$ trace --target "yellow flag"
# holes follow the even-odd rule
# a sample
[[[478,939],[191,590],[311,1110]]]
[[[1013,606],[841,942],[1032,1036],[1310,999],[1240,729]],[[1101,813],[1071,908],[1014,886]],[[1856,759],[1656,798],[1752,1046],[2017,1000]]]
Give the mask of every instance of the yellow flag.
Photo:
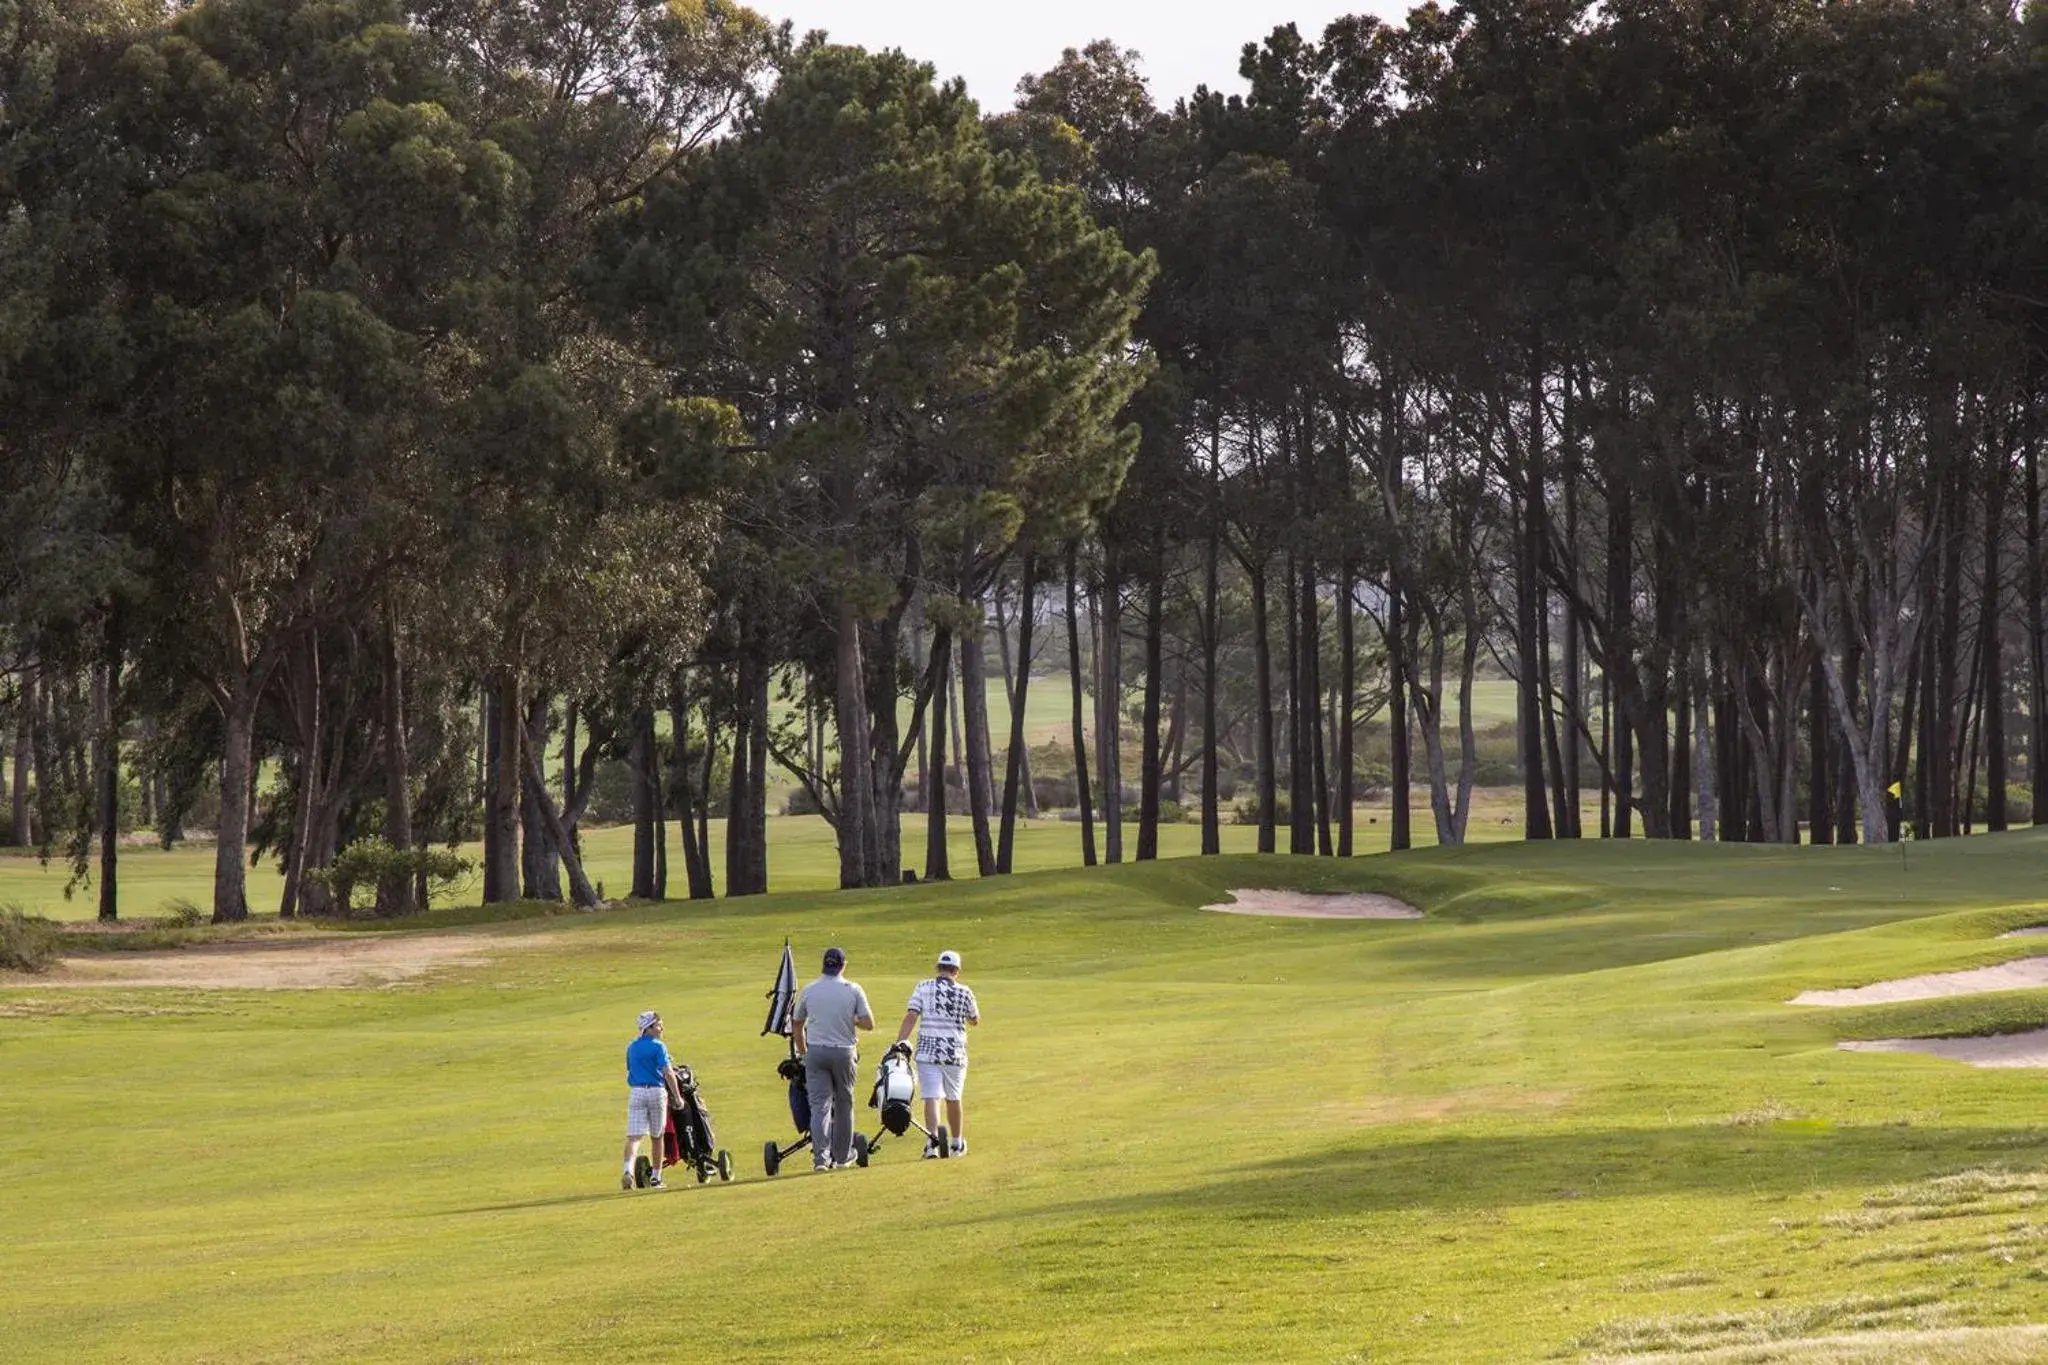
[[[1888,794],[1894,798],[1902,798],[1902,784],[1896,781],[1887,788]]]

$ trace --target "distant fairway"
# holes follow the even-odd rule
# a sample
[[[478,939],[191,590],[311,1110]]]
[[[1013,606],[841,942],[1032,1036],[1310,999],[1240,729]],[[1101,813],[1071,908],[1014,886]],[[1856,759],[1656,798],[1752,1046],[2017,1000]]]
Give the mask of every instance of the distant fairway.
[[[1472,1361],[1604,1358],[1753,1346],[1712,1360],[2034,1359],[2041,1341],[2015,1325],[2048,1319],[2048,1140],[2040,1074],[1834,1049],[1835,1040],[2048,1024],[2048,990],[1837,1011],[1791,1007],[1793,994],[2042,952],[1997,932],[2040,920],[2048,841],[2012,834],[1895,851],[1660,845],[1504,846],[1350,862],[1235,857],[899,890],[656,907],[454,931],[487,954],[500,936],[539,942],[389,989],[281,991],[0,989],[0,1321],[7,1360],[196,1361],[1063,1359]],[[758,1038],[764,990],[785,934],[810,972],[825,943],[845,944],[888,1027],[937,947],[959,947],[988,1018],[974,1042],[969,1158],[927,1165],[896,1143],[866,1172],[760,1178],[761,1141],[788,1136],[773,1039]],[[623,1048],[636,1009],[663,1008],[744,1175],[736,1185],[630,1197],[615,1190]],[[1225,889],[1248,886],[1376,889],[1429,910],[1422,922],[1269,920],[1199,912]]]
[[[130,920],[161,916],[175,899],[211,909],[214,849],[204,844],[167,851],[147,846],[123,850],[120,866],[122,916]],[[771,891],[827,891],[839,885],[834,832],[822,818],[773,816],[768,820]],[[63,920],[91,919],[96,913],[95,893],[85,886],[64,898],[68,867],[59,859],[45,867],[32,857],[0,852],[0,905]],[[1021,821],[1015,862],[1019,872],[1079,867],[1081,826],[1072,820]],[[610,897],[622,897],[631,884],[632,830],[628,825],[590,830],[584,838],[589,873]],[[1520,838],[1519,791],[1476,792],[1471,836],[1475,843]],[[251,910],[259,914],[275,912],[282,884],[274,858],[252,867],[248,881]],[[1356,847],[1361,854],[1386,850],[1389,826],[1385,802],[1359,806]],[[949,822],[949,853],[956,878],[972,879],[976,867],[970,822],[957,812]],[[1195,823],[1161,825],[1161,855],[1169,858],[1199,854],[1201,829]],[[924,866],[925,816],[904,815],[905,864],[921,872]],[[1226,807],[1221,835],[1225,853],[1255,851],[1257,828],[1233,825]],[[685,891],[679,833],[672,822],[668,829],[671,894]],[[443,904],[475,904],[480,898],[481,878],[474,876],[441,895]],[[1414,837],[1419,847],[1435,842],[1425,794],[1415,810]],[[711,821],[716,882],[723,893],[725,820]],[[1135,857],[1137,831],[1135,821],[1125,822],[1125,857]],[[480,861],[480,845],[465,851]],[[1282,826],[1278,838],[1283,848],[1288,834]]]

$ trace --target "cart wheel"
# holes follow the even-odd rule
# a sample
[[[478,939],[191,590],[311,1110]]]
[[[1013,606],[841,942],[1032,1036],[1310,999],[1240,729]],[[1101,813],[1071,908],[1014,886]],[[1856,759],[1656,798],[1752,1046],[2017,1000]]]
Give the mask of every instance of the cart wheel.
[[[694,1163],[697,1183],[701,1185],[707,1182],[710,1173],[709,1162],[701,1159]]]
[[[780,1163],[780,1152],[776,1142],[769,1141],[764,1144],[763,1159],[766,1176],[773,1177],[777,1174]]]
[[[721,1183],[730,1182],[733,1177],[733,1168],[731,1155],[729,1150],[720,1149],[717,1155],[716,1166]]]
[[[949,1159],[952,1154],[952,1149],[949,1131],[943,1124],[937,1128],[935,1137],[938,1147],[938,1154],[941,1159]]]
[[[640,1156],[635,1158],[634,1175],[634,1183],[636,1188],[646,1188],[650,1183],[652,1168],[650,1160],[645,1156]]]
[[[852,1139],[852,1147],[856,1167],[865,1168],[869,1165],[870,1145],[866,1135],[855,1133]]]

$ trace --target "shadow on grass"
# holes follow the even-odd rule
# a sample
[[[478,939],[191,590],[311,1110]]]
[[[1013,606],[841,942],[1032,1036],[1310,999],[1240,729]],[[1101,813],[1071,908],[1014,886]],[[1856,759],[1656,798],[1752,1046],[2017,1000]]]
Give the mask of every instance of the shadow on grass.
[[[2048,1161],[2048,1128],[1833,1127],[1798,1123],[1455,1135],[1407,1143],[1341,1145],[1324,1151],[1237,1167],[1209,1182],[1176,1189],[1043,1206],[1033,1212],[1058,1218],[1204,1217],[1226,1221],[1284,1220],[1419,1209],[1470,1210],[1682,1194],[1711,1194],[1757,1198],[1786,1197],[1817,1190],[1864,1189],[1977,1167],[2038,1168]]]

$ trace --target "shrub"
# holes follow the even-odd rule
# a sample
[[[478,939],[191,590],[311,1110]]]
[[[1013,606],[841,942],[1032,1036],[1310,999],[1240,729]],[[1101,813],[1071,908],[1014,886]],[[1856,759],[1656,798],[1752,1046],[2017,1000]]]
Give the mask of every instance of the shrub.
[[[1033,790],[1037,805],[1042,811],[1078,807],[1078,789],[1074,777],[1069,773],[1050,776],[1037,776],[1034,769]]]
[[[788,793],[783,805],[783,814],[789,816],[808,816],[822,814],[822,810],[817,800],[808,787],[799,784]],[[905,784],[907,788],[915,784]]]
[[[1233,823],[1242,826],[1255,826],[1261,823],[1258,797],[1254,795],[1237,802],[1233,808]],[[1291,797],[1280,793],[1275,799],[1274,812],[1275,825],[1285,825],[1291,821]]]
[[[378,885],[388,878],[414,878],[423,875],[432,883],[444,886],[474,871],[474,861],[448,850],[425,848],[397,848],[378,839],[361,839],[350,844],[336,858],[332,866],[307,872],[307,879],[328,887],[336,904],[345,914],[372,907]],[[358,892],[370,897],[370,905],[357,904]]]
[[[2034,801],[2031,784],[2010,783],[2007,790],[2007,815],[2009,824],[2015,827],[2032,823],[2034,816]]]
[[[158,918],[167,923],[180,927],[195,927],[207,921],[210,916],[199,906],[186,898],[175,898],[160,904]]]
[[[28,916],[15,906],[0,910],[0,969],[36,973],[45,972],[54,961],[58,934],[57,927],[46,919]]]

